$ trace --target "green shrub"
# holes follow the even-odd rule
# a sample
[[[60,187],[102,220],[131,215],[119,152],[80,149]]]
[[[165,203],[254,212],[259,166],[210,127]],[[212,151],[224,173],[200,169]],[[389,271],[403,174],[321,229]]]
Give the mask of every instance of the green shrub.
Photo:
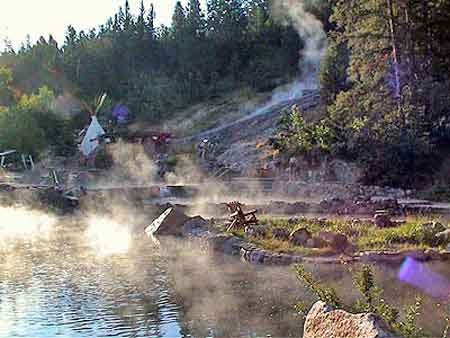
[[[337,309],[343,309],[350,312],[371,312],[383,319],[385,323],[389,326],[391,330],[405,338],[413,338],[426,337],[423,332],[422,328],[417,325],[417,320],[420,315],[420,311],[422,304],[420,298],[416,298],[415,303],[403,309],[405,314],[403,320],[400,319],[400,310],[392,305],[389,304],[382,298],[383,290],[376,285],[375,278],[372,269],[368,266],[364,266],[353,275],[353,286],[360,292],[361,296],[352,304],[345,304],[339,297],[335,289],[324,286],[318,281],[314,279],[311,273],[307,272],[302,265],[296,265],[295,269],[298,278],[307,289],[320,300]],[[305,305],[301,303],[296,306],[301,311],[301,315],[305,313]]]

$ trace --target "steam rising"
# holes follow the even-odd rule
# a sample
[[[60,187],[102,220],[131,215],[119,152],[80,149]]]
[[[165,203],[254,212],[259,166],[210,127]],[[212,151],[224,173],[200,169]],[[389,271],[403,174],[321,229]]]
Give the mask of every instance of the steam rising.
[[[284,24],[292,24],[295,28],[302,39],[304,43],[304,48],[301,52],[302,58],[300,62],[300,67],[302,72],[301,79],[308,89],[314,89],[318,87],[317,74],[320,65],[320,61],[326,49],[326,35],[322,23],[313,14],[308,12],[303,1],[299,0],[274,0],[271,8],[272,14]]]
[[[112,156],[114,165],[113,166],[106,175],[97,182],[97,185],[103,187],[114,187],[126,185],[151,185],[156,181],[158,169],[156,165],[148,156],[144,151],[143,146],[139,144],[134,144],[126,143],[121,140],[114,144],[108,146],[108,150]]]

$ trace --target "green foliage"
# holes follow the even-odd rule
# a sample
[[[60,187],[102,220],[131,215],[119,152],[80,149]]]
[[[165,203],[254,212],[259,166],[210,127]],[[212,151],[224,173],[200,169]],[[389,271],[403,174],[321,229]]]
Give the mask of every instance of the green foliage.
[[[383,292],[376,284],[374,275],[372,270],[367,264],[354,274],[353,279],[355,288],[360,292],[362,298],[358,298],[353,304],[349,305],[344,303],[338,296],[335,290],[324,286],[318,281],[314,279],[311,273],[307,272],[302,265],[296,265],[295,269],[298,278],[307,289],[320,300],[337,309],[343,309],[350,312],[369,312],[373,313],[383,320],[392,330],[405,338],[413,338],[426,337],[422,329],[417,324],[417,320],[421,313],[422,301],[418,296],[414,304],[407,306],[403,309],[404,315],[402,321],[400,317],[400,310],[392,305],[386,303],[382,296]],[[304,306],[299,303],[299,309],[304,313]]]
[[[46,141],[44,131],[38,127],[38,121],[35,116],[31,115],[26,111],[18,110],[14,108],[0,114],[0,149],[15,149],[21,153],[34,155],[35,156],[41,152],[46,146]]]
[[[422,303],[422,299],[420,297],[416,297],[415,303],[405,308],[405,319],[399,325],[399,330],[403,333],[404,337],[413,338],[420,338],[424,337],[424,334],[422,328],[418,327],[416,323],[421,314]]]
[[[97,93],[106,91],[113,102],[120,101],[131,107],[134,115],[140,119],[157,121],[165,114],[169,114],[175,110],[211,97],[226,94],[247,83],[259,90],[271,89],[279,80],[295,74],[299,59],[300,41],[293,28],[275,24],[269,14],[267,0],[250,3],[244,0],[207,0],[208,12],[204,13],[198,0],[190,0],[185,8],[179,1],[174,9],[172,26],[155,28],[154,21],[156,14],[152,6],[146,9],[142,1],[137,17],[133,16],[128,2],[112,17],[97,29],[92,29],[87,32],[76,30],[73,26],[68,26],[64,44],[60,47],[53,38],[41,39],[34,45],[28,43],[16,54],[0,55],[0,59],[8,57],[14,77],[12,85],[24,93],[32,93],[45,84],[57,94],[69,90],[87,102],[92,102]]]
[[[319,282],[313,278],[312,274],[305,270],[305,268],[301,265],[296,265],[295,270],[298,278],[302,283],[312,294],[316,296],[322,301],[335,308],[342,308],[343,304],[342,300],[338,297],[336,292],[333,288],[329,288],[324,286]]]
[[[334,156],[358,162],[364,171],[364,182],[371,184],[413,187],[421,187],[430,182],[431,174],[436,171],[445,153],[440,149],[448,144],[448,119],[450,103],[448,95],[437,95],[438,92],[448,92],[450,80],[448,58],[444,57],[450,49],[447,39],[443,38],[443,32],[448,32],[448,26],[440,24],[450,19],[449,10],[450,6],[447,1],[432,1],[420,6],[412,2],[403,5],[396,1],[384,2],[374,1],[351,0],[334,2],[331,11],[327,50],[321,64],[320,75],[322,104],[328,108],[321,121],[327,128],[326,149]],[[300,150],[309,146],[303,130],[302,137],[292,138],[292,143],[297,143]]]
[[[374,311],[374,306],[373,301],[374,295],[373,293],[375,285],[374,278],[373,274],[369,266],[363,266],[363,268],[355,274],[354,279],[354,284],[359,291],[363,297],[363,302],[357,307],[361,307],[363,311]]]
[[[341,219],[329,219],[326,221],[318,221],[305,218],[299,218],[297,222],[288,224],[288,220],[279,218],[260,219],[260,223],[267,227],[269,232],[274,228],[283,227],[291,231],[300,227],[306,227],[313,235],[321,231],[330,231],[342,234],[347,236],[348,240],[355,245],[357,250],[363,251],[368,250],[384,250],[403,249],[415,247],[421,248],[442,247],[448,244],[444,238],[436,238],[435,234],[447,228],[436,221],[436,226],[421,226],[426,223],[430,223],[437,218],[413,218],[407,218],[405,223],[396,226],[391,228],[379,228],[369,222],[353,222],[349,220]],[[287,242],[270,238],[256,238],[250,237],[249,240],[265,249],[280,252],[296,252],[309,255],[326,252],[327,248],[319,249],[311,249],[294,246]]]
[[[27,95],[23,95],[17,104],[9,108],[4,112],[0,114],[0,149],[14,149],[21,153],[37,156],[47,147],[51,146],[55,147],[56,154],[61,155],[73,154],[75,147],[72,132],[69,123],[55,112],[53,107],[54,97],[53,92],[46,87],[42,87],[37,94]]]
[[[319,78],[321,85],[321,96],[323,104],[328,105],[332,103],[340,92],[348,89],[347,69],[349,62],[349,53],[348,49],[344,43],[338,43],[331,40],[329,44],[320,66]]]
[[[279,150],[293,154],[304,154],[306,157],[313,156],[318,152],[323,153],[328,151],[329,140],[331,135],[328,127],[321,121],[317,123],[308,123],[304,118],[297,105],[284,111],[282,117],[279,122],[279,131],[277,136],[271,140],[272,145]]]
[[[13,74],[12,70],[3,66],[0,66],[0,107],[3,106],[7,106],[11,103],[13,95],[12,94],[11,90],[11,86],[13,79]]]

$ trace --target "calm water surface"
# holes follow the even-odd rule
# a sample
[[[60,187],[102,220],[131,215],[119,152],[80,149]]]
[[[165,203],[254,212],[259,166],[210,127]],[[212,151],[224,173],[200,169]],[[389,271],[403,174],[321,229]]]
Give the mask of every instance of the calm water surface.
[[[107,224],[94,237],[86,224],[73,223],[53,226],[43,232],[29,229],[0,240],[0,337],[220,337],[301,337],[303,323],[292,307],[298,300],[312,301],[295,279],[295,275],[287,268],[253,266],[230,257],[213,257],[200,253],[188,243],[169,242],[156,247],[147,237],[135,235],[129,240],[126,233],[110,230],[114,227]],[[397,266],[377,268],[377,278],[386,289],[386,299],[393,303],[411,303],[418,291],[396,281]],[[352,284],[348,266],[307,266],[314,274],[335,287],[346,297],[353,298],[348,286]],[[432,299],[425,298],[427,326],[438,332],[441,328],[428,322],[439,318]],[[440,263],[431,267],[449,277],[450,271],[448,265]]]

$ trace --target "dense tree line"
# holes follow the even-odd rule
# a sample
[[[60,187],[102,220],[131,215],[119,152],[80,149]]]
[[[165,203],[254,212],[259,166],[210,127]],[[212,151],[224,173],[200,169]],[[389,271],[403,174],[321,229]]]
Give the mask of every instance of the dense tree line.
[[[83,98],[91,98],[106,90],[112,100],[126,102],[136,116],[150,120],[159,118],[174,109],[230,91],[243,85],[249,85],[258,91],[273,88],[281,78],[296,75],[301,42],[293,28],[276,23],[270,16],[267,0],[208,0],[206,14],[202,9],[198,0],[190,0],[186,8],[179,2],[175,6],[171,27],[155,27],[155,11],[152,5],[146,9],[142,1],[138,16],[132,15],[128,1],[105,23],[87,32],[68,27],[64,43],[60,47],[51,36],[47,39],[41,38],[33,46],[28,40],[17,53],[10,48],[1,57],[1,63],[13,69],[13,86],[30,93],[45,84],[57,94],[67,90]]]
[[[322,61],[320,76],[322,103],[322,118],[318,121],[306,123],[301,113],[288,112],[282,122],[285,137],[276,141],[279,148],[315,157],[318,152],[357,161],[365,171],[365,181],[369,183],[409,186],[422,186],[428,183],[448,152],[450,127],[450,0],[417,1],[413,0],[338,0],[333,2],[328,35],[328,49]]]

